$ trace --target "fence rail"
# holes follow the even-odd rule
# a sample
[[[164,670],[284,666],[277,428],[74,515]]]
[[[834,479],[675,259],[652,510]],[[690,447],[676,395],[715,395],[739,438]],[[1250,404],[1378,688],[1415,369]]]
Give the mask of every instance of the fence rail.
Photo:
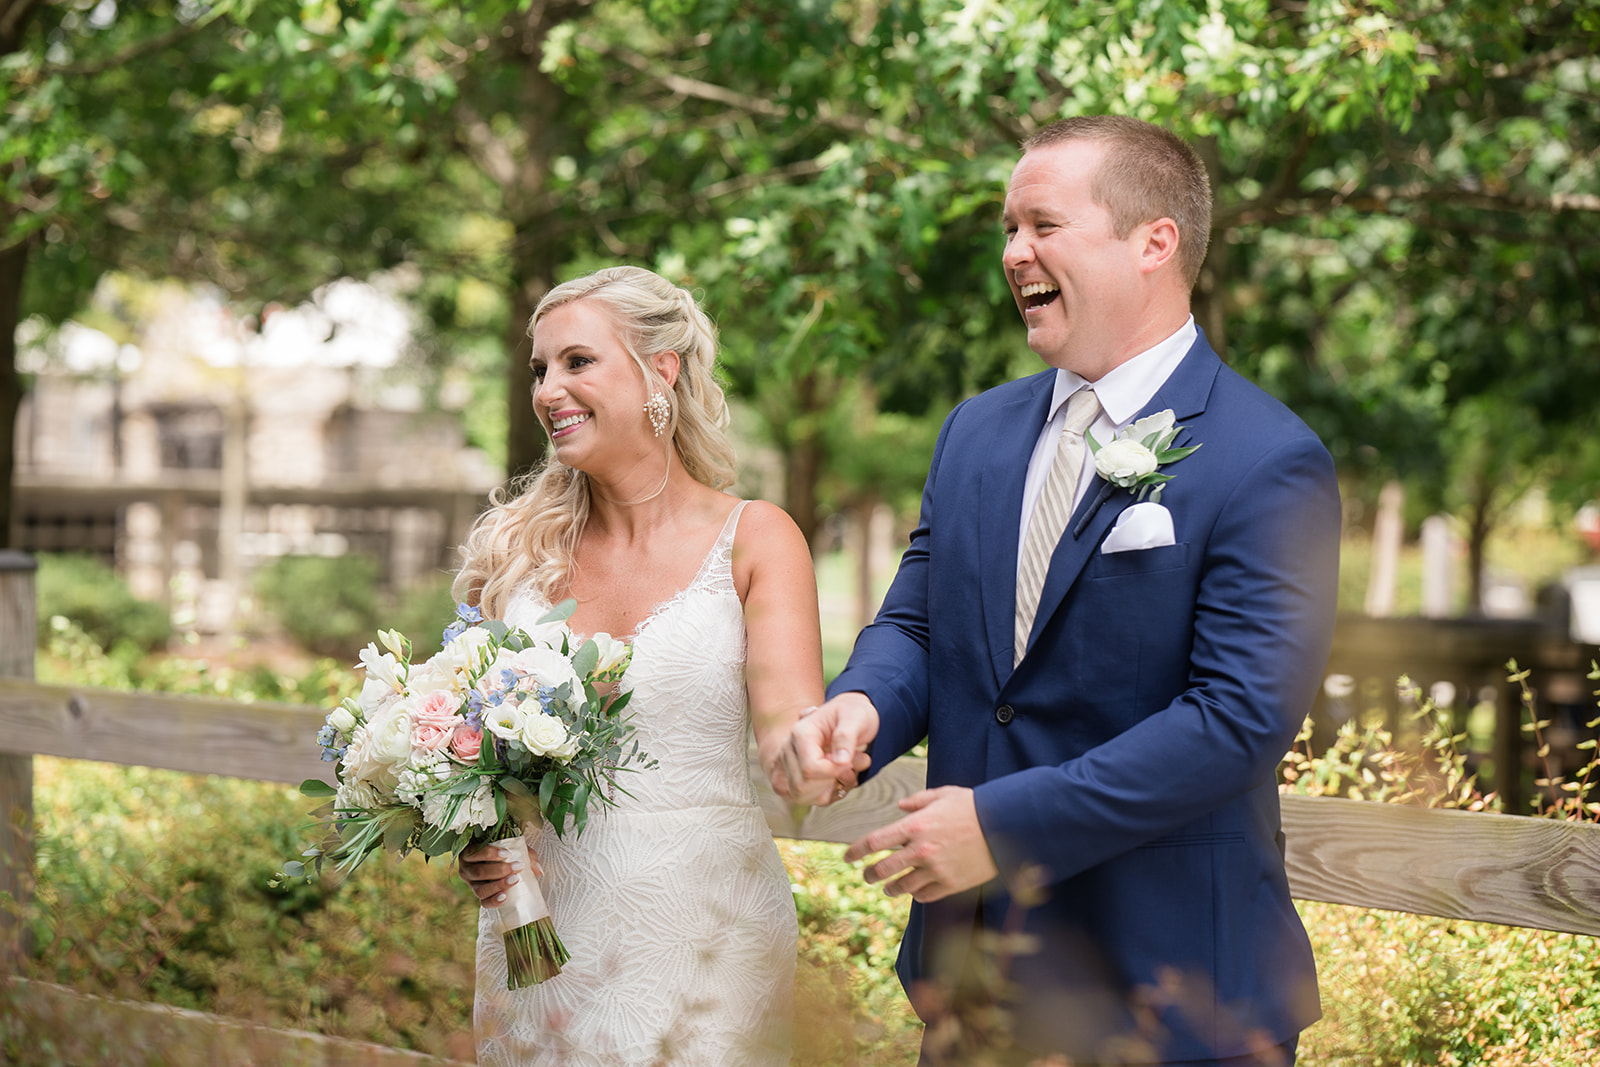
[[[1285,794],[1282,803],[1290,891],[1299,899],[1600,936],[1600,825],[1513,816],[1427,809]],[[31,832],[32,756],[47,755],[287,783],[331,774],[310,742],[325,713],[310,707],[44,685],[32,682],[32,570],[0,551],[0,815],[0,891],[25,899],[32,873]],[[805,811],[792,810],[769,790],[756,767],[751,774],[775,836],[843,843],[900,816],[895,802],[924,786],[925,764],[908,758],[897,761],[839,805]],[[69,1009],[141,1019],[125,1002],[104,1001],[40,983],[14,979],[0,992],[38,1018]],[[276,1062],[336,1063],[349,1049],[302,1040],[306,1035],[249,1029],[250,1042],[278,1040]],[[174,1027],[243,1034],[239,1022],[188,1012]],[[20,932],[11,908],[0,908],[0,974]],[[219,1057],[210,1062],[251,1062]]]

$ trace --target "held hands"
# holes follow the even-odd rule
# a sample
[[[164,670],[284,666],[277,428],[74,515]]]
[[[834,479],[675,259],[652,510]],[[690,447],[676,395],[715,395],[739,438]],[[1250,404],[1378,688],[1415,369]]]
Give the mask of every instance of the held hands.
[[[870,883],[885,881],[885,893],[891,896],[909,893],[916,902],[931,902],[980,885],[998,876],[998,871],[979,824],[971,788],[948,786],[922,791],[899,801],[899,807],[908,815],[851,843],[843,858],[850,863],[886,849],[891,853],[866,867],[862,876]]]
[[[508,888],[518,883],[524,873],[520,862],[508,862],[503,851],[486,845],[472,852],[462,854],[458,860],[458,873],[473,891],[483,906],[494,907],[504,902]],[[533,875],[540,876],[544,873],[531,848],[528,855],[533,864]]]
[[[858,776],[872,764],[866,750],[879,729],[878,713],[869,699],[860,692],[843,693],[807,713],[795,723],[789,737],[766,768],[774,793],[796,804],[826,806],[858,783]]]

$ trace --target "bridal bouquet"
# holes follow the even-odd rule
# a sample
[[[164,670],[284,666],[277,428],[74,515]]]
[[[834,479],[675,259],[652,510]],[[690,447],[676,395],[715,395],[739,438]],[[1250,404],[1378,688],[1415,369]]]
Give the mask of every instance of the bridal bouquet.
[[[330,858],[339,870],[351,871],[376,850],[458,856],[488,842],[528,864],[522,826],[541,817],[560,835],[584,830],[592,803],[614,804],[616,772],[652,764],[639,750],[631,722],[623,715],[630,693],[602,692],[622,677],[632,653],[626,644],[602,633],[575,646],[562,623],[575,607],[571,600],[559,606],[528,632],[483,619],[476,609],[461,604],[440,651],[424,662],[412,664],[410,642],[395,631],[385,631],[360,654],[366,677],[360,694],[335,707],[317,736],[324,761],[336,763],[336,786],[311,778],[300,786],[304,796],[332,798],[331,809],[319,823],[331,844],[304,852],[310,862],[288,862],[281,878],[310,878]],[[558,974],[568,955],[554,928],[536,880],[526,873],[496,910],[506,945],[509,988],[522,988]]]

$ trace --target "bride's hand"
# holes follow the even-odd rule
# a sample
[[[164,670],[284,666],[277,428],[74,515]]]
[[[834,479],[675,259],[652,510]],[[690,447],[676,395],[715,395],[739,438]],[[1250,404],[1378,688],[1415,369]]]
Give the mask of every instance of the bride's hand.
[[[458,874],[469,886],[484,906],[496,906],[504,901],[506,890],[519,882],[524,873],[520,863],[509,861],[503,851],[486,845],[472,852],[462,854],[458,861]],[[543,874],[535,852],[530,847],[529,856],[535,877]]]

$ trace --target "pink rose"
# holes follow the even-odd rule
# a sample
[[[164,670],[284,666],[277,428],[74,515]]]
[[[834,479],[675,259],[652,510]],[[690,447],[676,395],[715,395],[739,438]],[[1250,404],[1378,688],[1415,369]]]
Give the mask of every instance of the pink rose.
[[[450,743],[450,749],[453,755],[462,760],[469,761],[477,759],[481,751],[482,731],[461,723],[455,727]]]
[[[419,721],[414,725],[411,742],[414,748],[436,751],[453,738],[451,728],[433,722]]]
[[[428,695],[414,714],[414,722],[436,725],[447,731],[460,721],[458,714],[460,702],[458,697],[446,690],[436,690]]]

